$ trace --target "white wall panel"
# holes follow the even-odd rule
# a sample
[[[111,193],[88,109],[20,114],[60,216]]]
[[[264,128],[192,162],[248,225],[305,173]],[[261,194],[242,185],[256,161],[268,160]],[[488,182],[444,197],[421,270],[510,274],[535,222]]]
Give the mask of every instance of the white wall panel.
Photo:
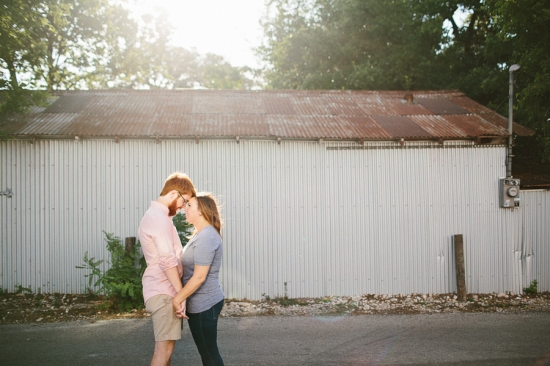
[[[467,291],[475,293],[519,291],[534,279],[539,280],[539,289],[550,290],[550,273],[545,263],[550,262],[550,196],[548,191],[522,192],[522,209],[500,209],[498,201],[498,178],[505,175],[505,147],[477,147],[457,143],[441,147],[426,142],[397,147],[394,142],[365,144],[282,141],[280,145],[273,141],[182,141],[125,140],[116,143],[111,140],[57,141],[37,140],[33,145],[28,141],[5,141],[0,143],[0,190],[13,189],[14,197],[0,196],[0,265],[1,287],[12,292],[19,285],[44,292],[85,292],[87,284],[84,271],[76,269],[86,252],[99,259],[108,257],[102,230],[122,237],[135,236],[142,215],[161,190],[165,177],[175,170],[188,173],[199,190],[212,191],[219,199],[225,221],[222,285],[228,298],[260,299],[262,295],[300,297],[373,293],[446,293],[456,291],[452,237],[456,234],[464,234],[467,283]]]
[[[550,191],[546,190],[535,190],[531,191],[521,191],[522,207],[522,219],[521,224],[522,228],[516,245],[514,249],[515,254],[513,258],[518,269],[518,276],[521,276],[523,287],[528,287],[533,280],[537,280],[539,290],[545,291],[549,291],[550,287],[550,266],[548,265],[550,257]]]

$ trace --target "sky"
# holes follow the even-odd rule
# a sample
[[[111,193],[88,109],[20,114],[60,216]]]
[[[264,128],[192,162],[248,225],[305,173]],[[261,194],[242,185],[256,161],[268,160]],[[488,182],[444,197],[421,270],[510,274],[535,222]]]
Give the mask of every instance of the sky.
[[[264,0],[138,0],[137,10],[144,11],[157,7],[162,7],[166,9],[170,20],[174,27],[174,34],[170,43],[190,50],[194,48],[200,54],[212,53],[220,55],[233,66],[242,66],[259,67],[259,63],[254,54],[252,48],[260,45],[263,32],[259,22],[265,11]]]

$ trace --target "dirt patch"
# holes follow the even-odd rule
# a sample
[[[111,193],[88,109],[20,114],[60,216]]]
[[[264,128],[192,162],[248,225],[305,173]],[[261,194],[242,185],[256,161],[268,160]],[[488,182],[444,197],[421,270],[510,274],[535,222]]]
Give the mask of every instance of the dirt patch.
[[[274,316],[317,316],[375,314],[414,314],[448,312],[467,312],[471,313],[488,312],[550,312],[550,292],[531,295],[501,294],[468,294],[467,302],[458,302],[455,294],[374,295],[370,294],[352,297],[340,296],[294,299],[280,298],[258,301],[227,299],[221,317]],[[101,296],[74,294],[46,294],[0,293],[0,324],[55,322],[82,320],[91,321],[126,318],[148,318],[149,316],[144,309],[135,309],[129,312],[119,313],[113,310],[111,301]]]
[[[5,293],[0,296],[0,324],[5,324],[39,322],[55,322],[81,320],[88,320],[93,321],[102,319],[123,318],[141,318],[149,316],[143,309],[136,309],[128,313],[118,313],[112,310],[111,303],[109,300],[101,296],[70,294],[41,294]]]

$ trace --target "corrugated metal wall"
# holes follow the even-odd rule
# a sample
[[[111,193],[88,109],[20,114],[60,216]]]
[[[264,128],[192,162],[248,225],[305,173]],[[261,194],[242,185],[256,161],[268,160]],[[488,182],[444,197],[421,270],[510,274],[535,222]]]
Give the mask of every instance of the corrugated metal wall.
[[[199,190],[209,190],[219,197],[225,221],[222,284],[228,298],[260,299],[263,294],[271,296],[310,297],[372,293],[448,293],[456,290],[452,239],[454,234],[464,234],[467,282],[467,292],[520,291],[534,279],[539,280],[539,289],[550,290],[549,270],[545,263],[550,262],[550,196],[548,192],[522,192],[522,209],[500,209],[498,201],[498,178],[505,175],[505,151],[504,147],[434,146],[431,142],[400,146],[392,142],[367,144],[283,141],[280,145],[273,141],[181,141],[126,140],[116,143],[111,140],[57,141],[37,140],[33,145],[28,141],[5,141],[0,143],[0,192],[11,187],[14,197],[0,196],[1,287],[12,292],[19,285],[44,292],[85,292],[87,284],[84,271],[76,269],[86,252],[99,259],[108,258],[102,230],[121,237],[136,236],[137,226],[150,201],[158,196],[167,175],[176,170],[189,173]]]
[[[521,191],[521,195],[523,203],[521,208],[522,214],[521,229],[518,233],[518,237],[514,249],[514,258],[517,263],[515,264],[521,272],[523,287],[528,287],[533,280],[537,280],[539,290],[550,291],[550,190],[533,190],[531,191]]]

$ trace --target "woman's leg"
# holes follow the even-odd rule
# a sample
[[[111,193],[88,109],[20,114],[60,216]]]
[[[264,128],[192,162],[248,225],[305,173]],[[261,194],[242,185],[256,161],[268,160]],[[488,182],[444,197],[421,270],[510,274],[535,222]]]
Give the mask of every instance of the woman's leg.
[[[224,365],[223,361],[219,352],[217,345],[217,329],[218,317],[224,303],[224,299],[211,308],[201,313],[188,313],[188,322],[192,335],[201,357],[203,365],[214,366]]]

